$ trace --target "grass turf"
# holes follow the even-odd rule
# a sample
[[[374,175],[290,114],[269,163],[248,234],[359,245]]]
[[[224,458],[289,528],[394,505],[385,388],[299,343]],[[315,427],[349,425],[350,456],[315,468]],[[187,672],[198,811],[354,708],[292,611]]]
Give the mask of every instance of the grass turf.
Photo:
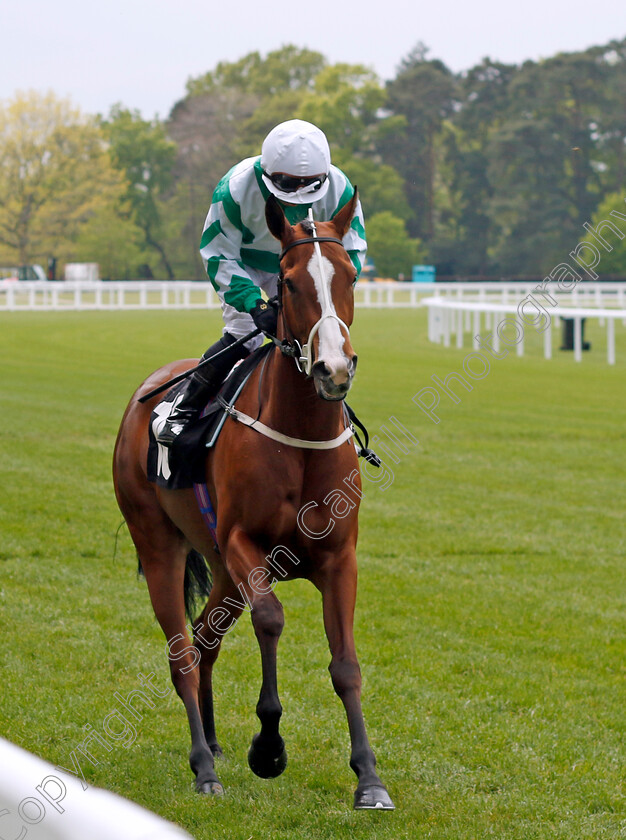
[[[398,808],[393,814],[351,811],[355,778],[348,767],[349,741],[343,708],[331,689],[318,593],[307,583],[280,584],[287,622],[279,650],[279,680],[289,764],[283,777],[261,781],[247,769],[246,752],[257,722],[254,712],[260,681],[260,655],[248,620],[227,635],[215,673],[218,736],[227,756],[217,769],[228,792],[222,801],[197,797],[187,763],[189,740],[182,704],[171,693],[143,715],[129,748],[119,745],[110,754],[94,745],[97,766],[82,761],[87,780],[127,796],[185,827],[198,840],[213,838],[350,838],[568,838],[626,838],[624,782],[624,430],[626,341],[618,328],[617,366],[606,366],[601,330],[587,325],[594,348],[577,366],[569,353],[544,361],[538,336],[527,336],[527,356],[492,360],[490,373],[469,392],[458,386],[459,403],[442,394],[437,425],[411,402],[415,392],[461,367],[468,350],[444,349],[427,343],[424,311],[358,311],[352,337],[361,361],[351,403],[375,435],[393,415],[421,441],[391,463],[394,481],[384,491],[366,480],[361,520],[359,597],[355,627],[364,681],[364,711],[380,771]],[[111,489],[110,462],[114,438],[126,401],[142,377],[168,360],[201,353],[219,331],[219,316],[202,312],[18,313],[0,316],[2,363],[0,602],[3,682],[0,720],[4,736],[55,763],[70,767],[70,753],[85,736],[85,723],[101,732],[104,720],[139,683],[137,674],[152,672],[160,690],[169,685],[163,642],[143,582],[136,579],[133,546],[121,522]]]

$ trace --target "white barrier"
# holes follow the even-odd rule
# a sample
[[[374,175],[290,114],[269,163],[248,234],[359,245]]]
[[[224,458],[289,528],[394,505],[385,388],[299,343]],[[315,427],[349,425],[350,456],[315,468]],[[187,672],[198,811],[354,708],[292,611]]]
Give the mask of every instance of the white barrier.
[[[183,281],[163,282],[151,281],[75,283],[65,282],[15,282],[3,284],[0,280],[0,311],[40,311],[146,309],[218,309],[220,305],[216,292],[209,281]],[[368,282],[362,281],[355,286],[355,302],[357,307],[372,308],[414,308],[422,306],[424,298],[431,296],[467,301],[507,304],[518,302],[537,288],[537,282],[430,283]],[[626,283],[584,282],[576,285],[570,292],[549,291],[560,303],[574,306],[615,307],[626,310]]]
[[[85,785],[76,777],[50,764],[7,741],[0,738],[0,837],[35,840],[192,840],[191,836],[180,828],[130,801],[104,790]]]
[[[22,311],[41,310],[47,311],[74,310],[86,311],[94,310],[143,309],[215,309],[220,307],[218,297],[210,282],[100,282],[91,283],[51,282],[13,283],[0,286],[0,310]]]
[[[516,320],[520,326],[516,340],[517,355],[524,356],[524,326],[519,317],[518,304],[510,304],[466,301],[459,299],[438,296],[425,299],[423,303],[428,309],[428,337],[430,341],[450,347],[452,334],[456,333],[456,348],[463,348],[464,333],[471,330],[474,348],[478,350],[483,318],[486,330],[492,333],[494,351],[499,352],[501,336],[499,326],[504,323],[505,315],[515,315],[514,319],[506,319],[510,322]],[[571,318],[574,322],[574,361],[582,361],[582,318],[598,318],[601,325],[606,321],[607,339],[607,360],[610,365],[615,364],[615,321],[620,320],[626,324],[626,309],[598,308],[575,306],[567,307],[559,306],[548,309],[552,324],[557,324],[560,317]],[[552,331],[550,323],[542,331],[544,346],[544,356],[547,360],[552,357]]]

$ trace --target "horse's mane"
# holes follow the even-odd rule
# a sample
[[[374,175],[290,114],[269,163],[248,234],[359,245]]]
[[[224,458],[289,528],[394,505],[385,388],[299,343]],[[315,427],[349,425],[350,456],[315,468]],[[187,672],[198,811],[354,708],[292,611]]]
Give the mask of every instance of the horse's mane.
[[[300,226],[305,234],[309,236],[314,235],[314,228],[313,224],[310,220],[306,219],[300,222]]]

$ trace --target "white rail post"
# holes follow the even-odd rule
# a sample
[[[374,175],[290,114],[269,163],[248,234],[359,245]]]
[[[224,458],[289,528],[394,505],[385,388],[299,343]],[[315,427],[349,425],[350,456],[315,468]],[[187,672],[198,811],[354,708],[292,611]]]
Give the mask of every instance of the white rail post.
[[[547,329],[544,330],[544,359],[552,359],[552,330],[549,325]]]
[[[607,358],[608,364],[615,365],[615,318],[611,317],[607,317],[606,321],[607,333]]]
[[[517,357],[522,357],[524,354],[524,343],[525,333],[523,328],[522,328],[520,341],[517,344],[516,351]],[[550,333],[550,327],[548,326],[547,330],[543,331]]]
[[[493,323],[492,338],[493,336],[493,346],[495,353],[499,352],[500,346],[500,339],[499,334],[497,328],[498,324],[496,322],[496,314],[492,312],[491,313],[487,312],[485,315],[486,329],[491,329]]]
[[[576,362],[582,361],[582,333],[581,316],[574,316],[574,358]]]

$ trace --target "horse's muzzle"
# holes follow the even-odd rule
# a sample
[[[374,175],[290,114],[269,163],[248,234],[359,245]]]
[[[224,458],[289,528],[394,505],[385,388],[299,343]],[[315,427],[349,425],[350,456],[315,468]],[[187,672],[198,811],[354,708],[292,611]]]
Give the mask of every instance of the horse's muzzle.
[[[312,374],[318,396],[329,401],[336,401],[343,400],[350,389],[356,371],[357,357],[355,354],[343,369],[332,371],[325,362],[320,360],[313,365]]]

